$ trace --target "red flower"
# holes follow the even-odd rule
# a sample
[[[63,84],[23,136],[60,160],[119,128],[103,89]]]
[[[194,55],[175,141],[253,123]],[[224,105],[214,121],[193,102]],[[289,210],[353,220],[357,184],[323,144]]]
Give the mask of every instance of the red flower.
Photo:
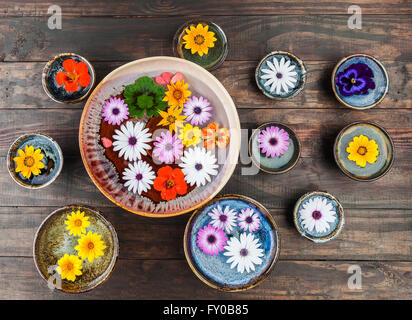
[[[63,61],[63,67],[66,72],[61,72],[57,73],[56,77],[56,81],[59,86],[64,85],[65,90],[69,92],[73,92],[77,91],[79,85],[83,87],[87,87],[91,81],[91,77],[88,72],[88,67],[84,62],[80,62],[76,63],[76,61],[72,59],[67,59]]]
[[[184,175],[181,169],[177,168],[173,169],[169,166],[165,166],[158,170],[158,175],[154,181],[154,189],[161,192],[161,198],[164,200],[171,200],[175,199],[177,194],[182,195],[187,194],[187,185],[184,179]]]

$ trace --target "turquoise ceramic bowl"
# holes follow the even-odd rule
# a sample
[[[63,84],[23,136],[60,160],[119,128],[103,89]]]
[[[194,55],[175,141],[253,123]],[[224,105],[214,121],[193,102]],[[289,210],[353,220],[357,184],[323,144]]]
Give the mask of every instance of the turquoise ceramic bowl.
[[[301,148],[299,140],[295,132],[289,127],[283,124],[275,122],[268,122],[259,126],[253,133],[249,140],[249,153],[254,164],[260,169],[265,172],[273,174],[279,174],[284,173],[292,169],[298,162],[301,152]],[[280,154],[272,154],[268,156],[266,151],[260,147],[261,143],[259,141],[262,134],[272,127],[276,129],[279,128],[279,132],[273,133],[274,137],[276,137],[281,133],[286,133],[288,137],[286,141],[288,150],[282,149]],[[280,141],[276,141],[279,147]],[[277,148],[276,144],[273,148]]]
[[[380,103],[385,97],[389,87],[389,79],[387,71],[382,64],[374,57],[364,54],[356,54],[343,58],[335,67],[332,74],[332,88],[337,99],[346,106],[354,109],[363,110],[371,108]]]
[[[335,197],[328,193],[320,191],[315,191],[303,195],[297,202],[293,211],[294,223],[299,233],[304,237],[314,242],[319,243],[327,242],[337,237],[343,228],[344,224],[344,213],[343,208],[340,203]]]
[[[272,99],[282,100],[294,97],[303,90],[306,80],[306,69],[303,61],[291,53],[282,51],[274,51],[263,58],[258,65],[255,72],[255,79],[258,87],[262,92],[263,94]]]
[[[214,288],[224,291],[242,291],[256,286],[266,278],[276,263],[280,250],[278,228],[275,221],[267,209],[254,200],[244,196],[236,195],[227,195],[214,199],[194,213],[187,223],[184,238],[184,249],[186,258],[191,269],[201,281]],[[211,247],[216,248],[215,252],[206,250]],[[245,263],[241,262],[240,256],[244,258]]]
[[[336,163],[344,174],[358,181],[373,181],[381,177],[387,173],[393,165],[395,152],[393,141],[385,129],[378,125],[370,122],[355,122],[343,128],[336,138],[334,146],[334,155]],[[363,167],[353,160],[349,159],[349,153],[347,149],[356,136],[358,137],[362,135],[375,142],[378,148],[378,154],[376,157],[376,161],[372,163],[368,162]]]
[[[29,133],[19,137],[13,142],[8,151],[7,160],[8,171],[15,182],[26,188],[33,189],[37,189],[45,187],[53,182],[59,175],[62,169],[63,163],[63,155],[60,147],[57,142],[47,135],[36,133]],[[16,172],[17,166],[13,158],[18,156],[18,149],[25,149],[26,146],[32,146],[36,149],[40,148],[44,156],[42,160],[44,167],[39,175],[35,176],[32,175],[29,179],[24,177],[20,172]]]

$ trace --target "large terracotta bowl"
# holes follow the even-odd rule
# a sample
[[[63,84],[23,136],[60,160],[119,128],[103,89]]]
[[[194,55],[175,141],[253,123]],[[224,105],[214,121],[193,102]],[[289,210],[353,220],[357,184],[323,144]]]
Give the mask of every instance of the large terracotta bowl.
[[[104,78],[94,90],[87,101],[82,115],[79,132],[79,143],[82,159],[86,169],[93,182],[104,195],[117,205],[133,213],[151,217],[166,217],[179,215],[193,210],[205,204],[221,190],[230,178],[236,166],[240,149],[240,124],[236,108],[230,96],[221,83],[210,73],[203,68],[189,61],[178,58],[161,56],[141,59],[126,64],[113,71]],[[105,100],[122,92],[125,86],[132,83],[138,78],[145,75],[152,77],[166,71],[172,73],[181,72],[193,91],[208,98],[215,110],[215,116],[213,120],[218,122],[223,126],[230,129],[230,142],[223,157],[218,158],[219,164],[219,173],[212,181],[204,186],[196,188],[184,196],[168,202],[153,203],[150,199],[132,193],[123,186],[119,178],[119,174],[111,163],[104,155],[104,149],[100,142],[99,131],[100,127],[102,106]]]

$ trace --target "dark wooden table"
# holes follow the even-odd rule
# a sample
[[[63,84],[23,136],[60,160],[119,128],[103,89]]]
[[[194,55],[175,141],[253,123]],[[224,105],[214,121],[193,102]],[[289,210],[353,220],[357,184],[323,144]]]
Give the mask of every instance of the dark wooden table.
[[[362,0],[358,3],[362,10],[362,30],[352,30],[347,27],[349,1],[292,1],[240,0],[184,1],[180,0],[122,1],[107,0],[93,1],[60,0],[52,1],[0,0],[0,167],[0,299],[72,299],[76,298],[173,299],[360,299],[412,299],[412,1]],[[185,261],[182,242],[184,228],[190,214],[166,219],[149,219],[129,213],[115,206],[101,194],[88,177],[81,160],[77,141],[79,122],[84,103],[68,106],[52,102],[41,88],[41,72],[46,61],[60,52],[75,52],[86,57],[94,64],[99,80],[121,64],[140,58],[157,55],[172,55],[172,38],[179,25],[196,16],[210,19],[220,25],[228,36],[229,54],[223,65],[213,73],[223,84],[234,99],[243,128],[251,128],[265,121],[276,120],[290,125],[300,137],[303,148],[302,157],[294,170],[276,177],[262,172],[254,176],[241,176],[239,166],[222,193],[238,193],[253,197],[269,208],[279,225],[281,240],[280,259],[269,278],[258,287],[242,293],[222,293],[208,287],[195,277]],[[32,241],[39,224],[53,209],[68,204],[82,204],[98,207],[116,228],[120,242],[120,258],[110,279],[94,291],[78,296],[50,291],[35,269],[32,256]],[[396,145],[396,160],[390,173],[377,181],[366,183],[352,181],[340,172],[332,157],[333,139],[343,126],[358,120],[371,120],[388,129]],[[352,53],[366,53],[379,57],[390,74],[390,90],[383,103],[368,111],[353,111],[339,104],[332,94],[330,76],[334,65],[341,58]],[[65,163],[61,176],[49,187],[35,191],[23,189],[13,182],[6,170],[6,156],[9,145],[18,135],[34,131],[49,134],[57,140],[64,151]],[[292,208],[299,195],[316,189],[325,190],[340,198],[345,210],[347,224],[338,238],[326,244],[315,244],[300,237],[291,222]],[[259,60],[272,50],[291,51],[305,61],[308,71],[308,84],[300,95],[287,101],[278,102],[265,98],[255,86],[254,70]],[[63,22],[61,30],[50,30],[47,25],[49,5],[62,6]],[[360,265],[362,272],[362,289],[351,289],[347,286],[350,265]]]

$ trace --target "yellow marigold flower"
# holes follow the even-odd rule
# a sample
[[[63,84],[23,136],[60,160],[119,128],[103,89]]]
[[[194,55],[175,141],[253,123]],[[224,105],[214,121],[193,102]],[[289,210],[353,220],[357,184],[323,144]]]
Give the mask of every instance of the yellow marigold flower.
[[[106,247],[101,239],[101,235],[97,233],[92,233],[90,230],[86,235],[82,235],[80,239],[78,239],[78,244],[75,248],[78,252],[79,256],[83,259],[87,259],[91,263],[100,256],[104,255],[103,251]]]
[[[83,233],[86,233],[86,228],[90,226],[90,222],[88,221],[89,217],[85,217],[85,212],[80,212],[80,210],[77,210],[77,212],[73,212],[68,216],[66,221],[65,222],[66,226],[67,225],[66,229],[70,231],[69,233],[70,235],[79,236]]]
[[[188,83],[185,84],[183,80],[175,82],[177,83],[171,82],[169,86],[167,84],[168,90],[165,94],[166,95],[163,99],[163,101],[167,101],[170,107],[180,106],[182,109],[183,105],[191,94],[191,93],[188,89]]]
[[[34,150],[34,147],[26,145],[24,152],[21,148],[17,150],[19,156],[13,158],[13,159],[17,165],[16,172],[21,172],[25,178],[30,178],[32,174],[35,176],[40,174],[40,170],[44,168],[45,166],[41,161],[45,155],[41,153],[41,149]]]
[[[183,144],[187,147],[191,145],[195,146],[201,142],[202,133],[198,126],[194,127],[190,124],[187,124],[183,126],[185,127],[180,127],[179,129],[179,133],[178,138],[181,139]]]
[[[169,107],[167,111],[168,112],[163,111],[159,111],[159,115],[163,118],[158,124],[158,126],[169,126],[169,130],[172,134],[174,132],[172,131],[177,131],[176,128],[176,123],[183,123],[186,116],[182,115],[182,109],[176,106],[174,107]]]
[[[364,168],[367,162],[372,163],[376,162],[379,153],[378,146],[374,140],[369,140],[369,138],[363,135],[355,136],[346,149],[349,154],[348,159],[356,162],[356,164]]]
[[[66,279],[70,281],[75,281],[76,277],[82,275],[82,261],[78,256],[74,255],[63,254],[65,255],[62,258],[58,260],[58,266],[55,270],[60,274],[62,279]]]
[[[209,25],[204,26],[200,23],[195,27],[191,25],[189,29],[187,28],[185,29],[186,33],[183,37],[183,44],[185,44],[185,49],[190,49],[192,54],[198,53],[201,57],[204,54],[208,54],[208,48],[214,47],[214,43],[217,39],[214,37],[215,33],[211,31],[208,31]]]

